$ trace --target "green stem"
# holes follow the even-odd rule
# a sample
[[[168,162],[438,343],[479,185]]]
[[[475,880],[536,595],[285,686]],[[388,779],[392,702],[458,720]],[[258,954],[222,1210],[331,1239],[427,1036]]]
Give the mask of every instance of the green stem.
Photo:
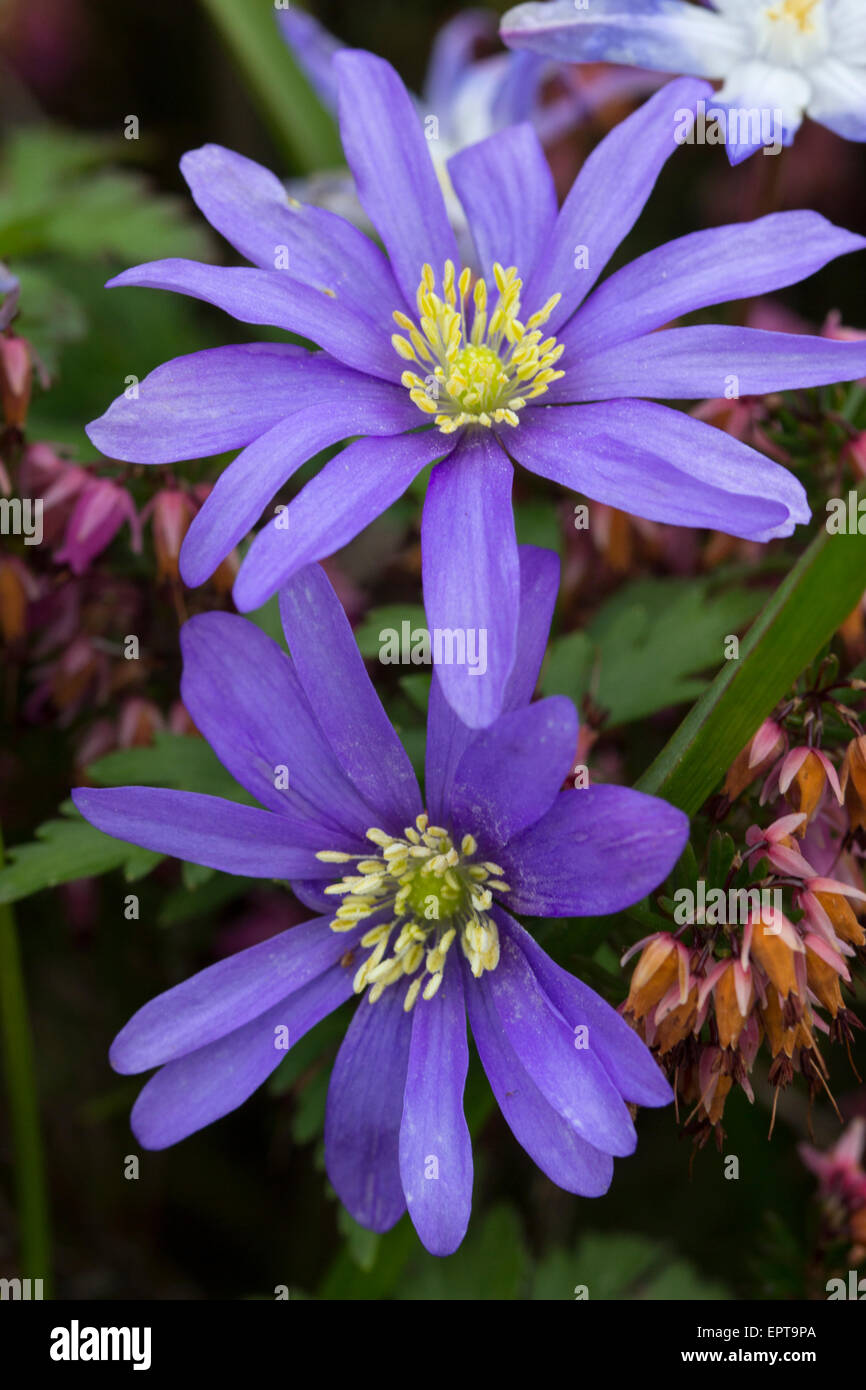
[[[335,119],[326,110],[290,52],[278,29],[275,7],[271,0],[200,0],[233,58],[240,69],[252,97],[257,104],[284,156],[302,173],[341,167],[344,161]]]
[[[0,1044],[2,1048],[18,1197],[20,1266],[22,1278],[43,1279],[43,1297],[51,1297],[50,1246],[49,1221],[43,1152],[32,1040],[14,913],[10,905],[0,903]],[[2,836],[0,832],[0,868],[4,858]]]

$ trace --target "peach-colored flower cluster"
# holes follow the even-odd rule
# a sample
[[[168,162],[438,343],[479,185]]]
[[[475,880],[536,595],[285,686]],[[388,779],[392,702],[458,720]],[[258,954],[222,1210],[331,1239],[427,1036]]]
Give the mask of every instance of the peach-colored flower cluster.
[[[721,1123],[727,1097],[736,1085],[754,1100],[751,1076],[762,1047],[769,1058],[767,1076],[775,1096],[799,1074],[806,1079],[812,1096],[823,1090],[832,1099],[823,1041],[849,1043],[854,1030],[863,1026],[845,999],[858,958],[866,956],[866,935],[859,919],[866,907],[862,868],[866,837],[866,739],[849,704],[837,704],[825,686],[823,703],[832,702],[838,725],[856,735],[827,753],[818,743],[791,746],[784,718],[766,721],[729,769],[716,813],[727,817],[739,796],[763,779],[753,809],[771,804],[776,813],[770,824],[748,824],[723,888],[701,889],[697,909],[675,917],[670,931],[660,931],[634,945],[622,961],[640,951],[623,1012],[654,1051],[673,1082],[686,1128],[701,1146],[714,1131],[719,1145],[723,1136]],[[805,700],[794,700],[783,711],[801,721]],[[806,724],[817,735],[823,724],[817,713]]]

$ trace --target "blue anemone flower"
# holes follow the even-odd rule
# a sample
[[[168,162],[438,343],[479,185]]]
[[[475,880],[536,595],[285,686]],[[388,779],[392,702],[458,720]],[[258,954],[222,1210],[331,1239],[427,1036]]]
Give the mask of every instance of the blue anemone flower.
[[[132,1128],[143,1147],[161,1150],[242,1105],[275,1069],[291,1044],[354,994],[362,995],[337,1056],[330,1082],[325,1131],[327,1173],[354,1219],[377,1232],[390,1228],[407,1209],[426,1248],[442,1256],[460,1245],[470,1216],[474,1167],[462,1099],[469,1058],[466,1019],[501,1111],[518,1141],[551,1180],[571,1193],[598,1197],[611,1183],[614,1157],[633,1153],[637,1138],[628,1105],[659,1106],[671,1100],[671,1090],[645,1045],[609,1005],[550,959],[511,913],[572,916],[612,913],[641,899],[667,876],[687,841],[688,819],[664,801],[611,784],[561,790],[576,755],[577,712],[563,696],[532,701],[558,585],[558,560],[550,552],[521,547],[518,649],[500,719],[481,732],[459,722],[434,673],[428,716],[424,802],[411,764],[371,684],[342,608],[320,566],[308,566],[281,591],[280,605],[291,657],[248,619],[218,612],[195,617],[183,627],[183,700],[201,733],[258,807],[192,792],[139,787],[75,790],[75,805],[92,824],[123,840],[233,873],[286,880],[318,916],[214,965],[146,1004],[121,1031],[111,1048],[111,1065],[124,1075],[157,1068],[132,1109]]]
[[[186,155],[181,165],[199,209],[256,268],[227,268],[172,258],[139,266],[108,282],[177,291],[216,304],[243,322],[273,325],[317,343],[319,350],[268,342],[214,348],[169,361],[117,399],[87,432],[108,456],[152,465],[238,450],[185,535],[180,564],[186,584],[201,584],[251,528],[293,472],[322,450],[355,436],[258,534],[244,559],[233,592],[241,612],[259,607],[300,569],[337,551],[392,504],[431,463],[421,530],[424,599],[431,628],[486,633],[488,668],[480,679],[458,664],[440,667],[443,690],[466,724],[483,728],[498,716],[515,657],[520,569],[511,499],[514,460],[545,478],[642,517],[760,540],[788,535],[810,516],[803,487],[787,470],[725,433],[649,398],[694,399],[806,387],[866,377],[866,344],[706,324],[657,330],[689,311],[787,286],[866,242],[806,210],[698,232],[651,251],[597,284],[613,253],[634,224],[676,142],[677,119],[712,90],[693,78],[670,83],[607,135],[588,158],[560,210],[539,138],[528,123],[510,127],[452,157],[448,168],[474,237],[482,278],[459,264],[455,237],[417,111],[393,67],[367,52],[343,51],[334,56],[344,148],[362,201],[388,253],[335,214],[290,200],[276,176],[238,154],[210,145]]]

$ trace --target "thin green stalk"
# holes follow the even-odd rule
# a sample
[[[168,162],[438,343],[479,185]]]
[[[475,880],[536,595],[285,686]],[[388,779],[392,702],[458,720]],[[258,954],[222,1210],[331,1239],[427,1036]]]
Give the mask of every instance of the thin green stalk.
[[[32,1040],[14,912],[9,904],[0,904],[0,1034],[6,1083],[7,1108],[12,1140],[18,1202],[20,1266],[22,1278],[43,1279],[43,1297],[51,1297],[50,1236],[45,1171]],[[0,832],[0,868],[4,859],[3,840]]]
[[[343,158],[336,122],[323,106],[280,35],[272,0],[200,0],[242,74],[248,89],[286,157],[300,173],[342,166]]]

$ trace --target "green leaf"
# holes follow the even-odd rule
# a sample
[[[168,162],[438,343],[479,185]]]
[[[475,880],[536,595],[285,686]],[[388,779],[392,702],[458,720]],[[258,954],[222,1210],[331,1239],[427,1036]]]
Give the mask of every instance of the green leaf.
[[[723,1300],[730,1296],[722,1285],[706,1280],[685,1260],[672,1256],[670,1251],[644,1235],[634,1234],[589,1233],[584,1235],[574,1251],[554,1250],[537,1265],[533,1279],[531,1299],[550,1301],[573,1300],[579,1296],[578,1291],[585,1287],[589,1301],[632,1300],[662,1301]]]
[[[699,674],[722,660],[724,638],[737,633],[760,607],[760,596],[739,588],[714,594],[711,581],[660,579],[629,584],[603,605],[584,633],[571,634],[554,642],[541,680],[544,694],[567,694],[578,703],[590,691],[596,704],[607,710],[610,727],[631,722],[697,697],[708,683]]]
[[[363,1227],[355,1220],[343,1206],[338,1209],[337,1222],[338,1228],[346,1241],[347,1249],[353,1260],[364,1273],[371,1272],[376,1262],[381,1239],[380,1235]]]
[[[163,857],[104,834],[82,819],[70,801],[59,807],[64,820],[51,820],[37,829],[35,842],[8,849],[11,866],[0,871],[0,902],[14,901],[47,887],[123,868],[127,881],[133,881],[150,872]],[[104,786],[142,785],[198,791],[253,805],[252,799],[235,782],[219,762],[210,747],[199,737],[159,732],[153,745],[119,750],[99,759],[88,770],[93,780]],[[191,865],[184,867],[184,884],[191,907],[194,901],[194,890],[201,891],[213,877],[213,870]]]
[[[696,813],[721,781],[730,764],[804,670],[856,606],[866,586],[866,535],[829,535],[823,528],[759,615],[741,644],[739,660],[728,661],[639,782],[638,789],[664,797],[690,815]]]
[[[84,137],[55,128],[30,127],[18,131],[10,140],[0,164],[0,259],[49,253],[73,256],[90,261],[103,256],[114,256],[124,264],[139,260],[177,256],[196,258],[206,254],[209,236],[202,225],[192,220],[189,202],[159,194],[140,173],[124,169],[99,167],[109,162],[117,163],[130,154],[123,141]]]
[[[171,927],[196,918],[212,917],[228,903],[259,885],[259,881],[245,877],[220,873],[214,873],[207,881],[200,884],[191,892],[186,885],[166,894],[157,917],[158,924],[163,927]]]
[[[415,604],[395,604],[374,608],[368,611],[355,633],[357,643],[362,655],[366,658],[378,658],[382,647],[382,633],[387,630],[395,631],[399,638],[402,632],[402,624],[406,621],[409,625],[409,649],[411,654],[411,632],[420,629],[426,630],[426,619],[423,606]]]
[[[400,681],[400,688],[411,702],[421,713],[426,715],[429,702],[431,683],[431,675],[418,672],[403,676]]]
[[[206,865],[196,864],[189,861],[183,861],[181,866],[182,882],[184,889],[189,893],[193,893],[213,879],[218,871]]]
[[[518,502],[514,510],[515,526],[518,544],[534,545],[562,554],[563,546],[562,530],[556,508],[552,507],[547,499],[538,499]]]
[[[104,786],[142,785],[193,791],[252,804],[253,800],[234,780],[205,741],[195,736],[161,732],[156,733],[153,744],[114,751],[89,766],[88,772],[93,780]]]
[[[397,1299],[419,1301],[509,1301],[518,1299],[526,1276],[528,1257],[517,1214],[510,1207],[496,1207],[489,1212],[480,1226],[471,1227],[465,1241],[456,1253],[445,1258],[419,1257],[417,1273],[402,1281],[396,1295]]]
[[[86,823],[67,802],[61,810],[68,818],[50,821],[37,828],[35,842],[7,848],[8,866],[0,870],[0,903],[13,902],[49,887],[122,868],[128,881],[132,881],[151,871],[163,857],[112,838]]]
[[[418,1238],[407,1215],[392,1229],[380,1237],[376,1247],[375,1262],[366,1273],[358,1265],[352,1253],[345,1246],[329,1270],[316,1296],[327,1301],[371,1300],[378,1301],[393,1294],[398,1283],[402,1283],[402,1275],[408,1259],[418,1248]]]
[[[590,636],[585,631],[573,631],[549,643],[540,680],[540,687],[543,695],[567,694],[577,705],[589,690],[596,656],[596,648]]]
[[[343,165],[343,157],[336,125],[293,58],[279,31],[273,0],[202,0],[203,5],[245,77],[250,91],[277,142],[298,171],[309,172]]]

